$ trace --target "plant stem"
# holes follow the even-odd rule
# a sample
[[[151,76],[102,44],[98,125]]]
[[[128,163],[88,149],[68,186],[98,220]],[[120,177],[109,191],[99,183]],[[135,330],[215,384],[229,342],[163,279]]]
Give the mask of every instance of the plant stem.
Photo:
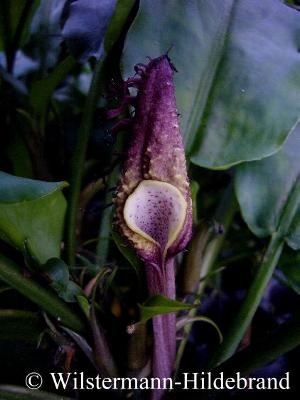
[[[7,71],[12,74],[13,74],[13,70],[14,66],[16,53],[20,45],[20,43],[24,29],[28,21],[28,18],[31,16],[34,4],[34,0],[27,0],[24,4],[16,30],[11,42],[12,43],[9,43],[6,55],[7,61]]]
[[[58,298],[56,294],[50,290],[42,286],[30,279],[24,277],[20,268],[10,260],[1,255],[0,256],[0,279],[21,293],[35,303],[41,308],[53,316],[63,324],[76,331],[81,331],[84,329],[84,325],[80,318],[78,317],[68,305]]]
[[[235,352],[247,329],[250,324],[252,319],[261,300],[265,289],[268,283],[271,278],[283,248],[285,239],[287,237],[299,206],[300,196],[300,180],[298,177],[287,199],[284,207],[281,213],[277,229],[272,235],[266,252],[263,261],[258,270],[240,310],[236,316],[232,324],[230,325],[229,330],[222,344],[217,350],[210,363],[209,368],[213,368],[225,361]]]
[[[6,0],[2,0],[0,3],[0,16],[1,34],[3,38],[5,52],[6,58],[6,68],[8,73],[13,74],[13,69],[15,60],[15,56],[17,51],[20,46],[23,32],[34,10],[35,2],[32,0],[28,0],[23,3],[23,7],[21,11],[20,16],[15,29],[13,29],[10,12],[10,2]]]
[[[274,271],[283,248],[284,241],[275,232],[272,236],[270,241],[262,263],[258,270],[240,310],[231,324],[229,330],[226,335],[223,342],[218,349],[211,361],[209,368],[215,367],[229,358],[235,352],[247,329],[254,315],[263,295],[265,289]]]
[[[176,317],[175,313],[155,315],[152,320],[153,328],[153,343],[152,372],[152,377],[165,378],[169,378],[172,374],[176,353]],[[174,258],[170,258],[165,262],[164,260],[158,270],[151,264],[145,264],[147,279],[148,291],[150,296],[161,294],[171,299],[175,299],[176,292],[175,289],[175,281]],[[151,400],[160,400],[163,394],[163,390],[153,390],[151,394]]]
[[[101,58],[97,63],[83,112],[81,123],[79,128],[77,142],[71,166],[70,189],[69,201],[67,217],[67,245],[66,247],[68,262],[70,266],[75,266],[76,242],[76,232],[78,213],[78,208],[85,157],[93,121],[95,111],[100,91],[102,76],[102,69],[103,61]]]
[[[106,263],[111,239],[111,229],[113,217],[113,207],[106,207],[102,212],[101,219],[98,236],[96,251],[99,261],[100,266]],[[107,185],[107,190],[105,198],[105,205],[109,204],[113,202],[113,193],[111,189],[117,186],[118,182],[120,178],[120,173],[118,164],[114,165],[108,178]],[[117,137],[114,149],[115,152],[122,152],[123,150],[125,140],[124,135],[120,132]]]
[[[102,212],[97,244],[96,252],[99,259],[99,266],[102,267],[106,262],[109,249],[110,241],[110,234],[112,222],[113,207],[106,207]],[[119,178],[114,169],[109,177],[107,184],[109,190],[115,186]],[[105,197],[105,204],[110,204],[113,200],[113,192],[107,190]]]
[[[206,246],[202,259],[196,250],[194,253],[194,259],[189,261],[193,263],[201,261],[201,267],[199,273],[199,283],[197,293],[196,302],[203,294],[207,282],[204,278],[210,273],[218,256],[226,235],[230,226],[235,213],[237,205],[232,185],[230,185],[227,189],[222,197],[220,204],[216,213],[215,219],[222,223],[224,230],[223,234],[215,237],[206,244]],[[192,323],[185,326],[184,331],[184,336],[179,346],[177,353],[175,371],[175,376],[178,374],[180,365],[192,327]],[[192,247],[198,248],[199,244],[197,239],[203,239],[203,233],[199,233],[199,236],[194,238],[192,245]],[[197,313],[197,308],[193,308],[188,314],[188,318],[194,318]],[[209,236],[205,235],[205,240],[209,240]],[[191,255],[193,252],[191,248]]]
[[[291,350],[300,345],[300,313],[298,310],[290,321],[281,325],[274,331],[269,334],[258,342],[237,353],[229,360],[219,366],[218,369],[224,371],[228,376],[232,376],[231,374],[237,371],[244,375],[248,375],[252,370],[259,368],[277,358],[283,354]]]

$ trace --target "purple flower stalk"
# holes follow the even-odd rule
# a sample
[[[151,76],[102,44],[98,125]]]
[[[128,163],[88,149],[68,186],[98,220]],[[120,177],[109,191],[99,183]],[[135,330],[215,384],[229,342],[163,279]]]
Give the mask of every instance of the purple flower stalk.
[[[138,256],[144,261],[146,270],[148,289],[151,296],[159,294],[175,299],[175,291],[174,256],[186,247],[191,235],[192,221],[192,206],[183,145],[179,127],[173,78],[175,68],[166,54],[150,61],[147,65],[138,64],[135,68],[137,75],[127,81],[127,85],[138,87],[138,93],[134,103],[136,110],[132,128],[132,137],[116,199],[116,227],[135,250]],[[175,313],[160,315],[153,317],[153,329],[154,335],[152,375],[159,378],[170,377],[173,370],[176,353]],[[162,393],[154,390],[152,398],[160,398]]]

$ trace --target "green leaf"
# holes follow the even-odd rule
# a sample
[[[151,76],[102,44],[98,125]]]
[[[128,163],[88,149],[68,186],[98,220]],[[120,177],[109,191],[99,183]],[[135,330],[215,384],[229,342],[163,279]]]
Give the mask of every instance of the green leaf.
[[[109,250],[110,242],[111,237],[110,237],[113,218],[113,214],[114,210],[112,207],[107,207],[102,211],[101,219],[98,236],[98,241],[96,251],[101,263],[104,264],[106,263]],[[108,188],[117,186],[118,182],[120,178],[120,171],[114,168],[108,178],[107,185]],[[123,151],[124,142],[124,138],[121,134],[117,138],[115,146],[115,151]],[[112,191],[107,191],[105,197],[105,204],[109,204],[113,202],[113,195]],[[118,249],[122,252],[120,248]]]
[[[175,312],[183,310],[190,310],[196,306],[189,304],[174,300],[173,300],[161,295],[157,295],[150,298],[145,302],[141,305],[139,305],[140,311],[140,322],[144,322],[148,320],[157,315]]]
[[[33,174],[32,165],[29,152],[25,142],[21,135],[16,134],[10,140],[6,148],[6,153],[12,165],[14,174],[24,177],[32,178]]]
[[[73,302],[77,301],[77,296],[82,293],[82,290],[79,285],[78,285],[70,279],[69,267],[63,260],[56,258],[51,258],[42,267],[52,280],[51,286],[58,294],[61,298],[67,302]]]
[[[183,317],[177,321],[176,325],[176,329],[177,331],[183,328],[187,325],[190,325],[194,323],[195,322],[204,322],[209,324],[213,327],[214,327],[218,335],[220,344],[223,340],[223,336],[221,331],[216,323],[211,319],[205,316],[201,315],[202,316],[191,317],[187,316]]]
[[[58,284],[62,287],[66,287],[70,276],[68,267],[63,260],[56,258],[52,258],[47,261],[47,263],[43,265],[43,270],[48,274],[52,281],[57,283]]]
[[[39,66],[38,75],[43,74],[53,68],[61,57],[62,37],[60,33],[61,31],[61,22],[64,6],[67,1],[53,0],[39,0],[39,6],[35,13],[30,26],[30,36],[26,45],[27,53],[31,54],[35,60],[38,60]]]
[[[126,244],[122,238],[116,231],[112,231],[112,237],[117,247],[121,253],[127,260],[137,272],[141,269],[143,265],[142,261],[138,258],[133,249]]]
[[[44,287],[32,280],[25,277],[24,276],[20,268],[10,260],[1,255],[0,256],[0,279],[15,289],[35,303],[42,309],[54,317],[63,324],[76,331],[82,331],[84,328],[82,321],[67,304],[58,298],[55,292]]]
[[[154,8],[152,0],[142,0],[137,16],[127,36],[124,48],[123,63],[125,77],[132,76],[134,64],[147,62],[147,56],[156,57],[164,53],[173,45],[170,56],[179,72],[175,76],[178,110],[181,115],[180,120],[187,151],[193,163],[209,168],[220,169],[245,161],[260,159],[278,151],[300,115],[300,60],[298,51],[300,40],[300,14],[278,1],[270,0],[226,0],[204,1],[192,0],[183,2],[179,0],[160,2]]]
[[[68,56],[62,61],[58,64],[55,67],[47,76],[40,80],[33,83],[30,93],[30,101],[35,110],[38,115],[44,115],[52,95],[57,86],[65,79],[67,75],[74,66],[76,62],[72,56]]]
[[[71,70],[74,66],[76,62],[72,56],[68,56],[62,61],[54,67],[54,68],[47,76],[40,80],[33,83],[30,93],[30,102],[33,108],[39,119],[40,123],[40,129],[43,133],[46,122],[46,118],[48,107],[55,89],[64,81],[67,75]]]
[[[193,211],[193,224],[196,225],[197,225],[199,221],[198,214],[198,209],[197,198],[199,191],[200,187],[198,182],[194,180],[193,179],[190,183],[191,192]]]
[[[39,3],[39,0],[29,1],[25,2],[21,2],[21,4],[19,0],[1,0],[0,5],[0,50],[11,47],[14,41],[18,38],[18,47],[22,46],[28,37],[30,21],[33,14]],[[20,21],[22,26],[21,32],[16,33],[18,28],[20,25]],[[28,11],[25,9],[29,9]]]
[[[75,257],[76,227],[79,199],[84,162],[95,111],[100,95],[104,90],[107,77],[111,78],[110,72],[116,65],[116,56],[111,57],[116,41],[121,38],[121,34],[126,25],[127,17],[131,8],[131,1],[122,1],[124,7],[121,7],[121,1],[118,1],[117,7],[107,30],[108,36],[104,36],[105,45],[104,48],[104,55],[98,60],[90,86],[83,112],[81,123],[78,132],[77,141],[72,162],[72,172],[70,180],[71,185],[67,221],[67,251],[68,261],[70,265],[74,265]],[[111,225],[111,210],[107,207],[103,212],[99,233],[99,239],[97,247],[97,254],[100,258],[101,262],[105,262],[108,251],[109,243],[106,239],[102,240],[102,236],[107,237],[107,233]],[[107,184],[111,184],[115,179],[116,173],[113,171]],[[124,24],[117,27],[110,24]],[[107,193],[105,201],[110,197]],[[123,139],[118,138],[117,143]],[[118,149],[118,145],[114,148]]]
[[[25,243],[30,252],[40,263],[44,263],[50,258],[55,257],[59,257],[65,212],[66,208],[66,202],[61,190],[66,186],[66,182],[46,182],[17,177],[0,171],[0,237],[20,250],[25,251]]]
[[[110,23],[106,32],[104,40],[104,48],[107,53],[117,41],[121,34],[128,17],[135,3],[135,0],[118,0],[116,5],[115,10],[110,21]]]
[[[280,268],[282,272],[283,273],[278,276],[277,276],[279,280],[286,284],[286,286],[290,287],[292,289],[299,295],[300,295],[300,263],[297,265],[286,265]]]
[[[300,345],[300,313],[298,309],[287,323],[283,323],[277,328],[253,343],[245,349],[238,352],[224,364],[221,364],[216,372],[220,371],[224,372],[227,376],[232,376],[233,373],[238,372],[245,376],[249,375],[251,372],[268,364],[282,355],[292,350]]]
[[[299,232],[300,228],[300,181],[299,177],[300,169],[299,155],[300,147],[299,124],[289,137],[281,151],[275,155],[260,161],[243,164],[236,169],[235,186],[237,197],[243,217],[253,233],[260,237],[271,236],[268,247],[252,281],[247,294],[239,310],[235,315],[228,329],[223,342],[212,358],[209,367],[213,367],[231,357],[236,350],[246,331],[260,303],[266,287],[271,278],[276,267],[285,242],[293,248],[300,248]]]
[[[276,277],[282,282],[295,291],[300,296],[300,252],[285,251],[281,257],[279,261],[279,269],[276,273]]]
[[[90,305],[88,300],[85,296],[81,295],[77,295],[76,299],[80,307],[86,316],[88,318],[89,318],[90,310]]]
[[[291,134],[280,152],[275,155],[260,161],[243,164],[237,168],[235,180],[235,187],[238,201],[240,205],[242,214],[244,219],[253,233],[260,237],[265,237],[277,233],[288,245],[294,249],[300,248],[300,148],[300,123]]]
[[[43,330],[43,325],[40,318],[37,314],[28,311],[16,310],[0,310],[0,340],[21,340],[29,342],[37,343],[39,336]]]

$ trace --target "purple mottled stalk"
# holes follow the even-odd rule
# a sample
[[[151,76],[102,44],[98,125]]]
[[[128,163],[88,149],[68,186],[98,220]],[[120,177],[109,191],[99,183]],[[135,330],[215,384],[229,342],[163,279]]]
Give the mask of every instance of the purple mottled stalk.
[[[173,370],[176,353],[176,316],[174,312],[169,314],[160,315],[153,317],[153,332],[154,340],[153,363],[153,374],[155,377],[166,378],[170,377]],[[175,299],[175,287],[174,264],[174,260],[172,257],[163,267],[164,278],[161,276],[159,271],[154,272],[152,266],[146,265],[146,270],[149,295],[161,294],[172,299]],[[158,399],[162,396],[162,391],[153,391],[152,395],[152,399]]]
[[[160,294],[175,299],[174,255],[186,247],[191,235],[192,219],[192,206],[183,145],[179,129],[173,80],[174,69],[167,54],[150,61],[148,65],[136,65],[137,76],[128,80],[128,86],[137,86],[138,92],[135,103],[136,111],[132,127],[132,135],[116,200],[116,212],[115,225],[145,263],[149,295]],[[174,366],[176,347],[175,314],[166,314],[153,317],[154,346],[152,375],[156,377],[170,377]],[[159,399],[162,395],[162,391],[153,391],[152,398]]]

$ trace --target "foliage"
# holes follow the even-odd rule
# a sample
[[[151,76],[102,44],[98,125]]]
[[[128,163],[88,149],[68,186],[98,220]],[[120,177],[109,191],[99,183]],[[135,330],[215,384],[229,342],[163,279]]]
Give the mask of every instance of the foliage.
[[[123,61],[125,76],[131,76],[132,64],[165,52],[172,46],[170,54],[175,65],[179,72],[176,78],[177,102],[181,118],[181,127],[185,138],[187,151],[196,165],[212,168],[226,168],[237,163],[263,158],[278,151],[299,117],[300,109],[300,93],[299,89],[300,73],[298,52],[299,34],[299,14],[276,1],[245,0],[237,2],[230,0],[210,2],[206,1],[189,1],[182,6],[180,1],[163,2],[160,7],[153,9],[152,2],[146,0],[141,2],[138,14],[127,36]],[[150,29],[157,23],[164,27],[163,33],[157,29]],[[136,47],[137,40],[142,44]]]
[[[0,171],[0,201],[1,205],[0,214],[0,230],[2,239],[23,251],[27,250],[41,263],[45,262],[51,257],[58,257],[60,253],[64,216],[66,208],[66,202],[60,190],[66,185],[62,182],[58,183],[36,181],[24,178],[15,177]]]
[[[150,319],[154,316],[159,314],[170,313],[183,310],[190,310],[194,306],[189,304],[188,304],[167,298],[165,296],[157,295],[150,298],[140,306],[141,317],[141,321],[144,322]]]
[[[213,368],[250,373],[281,356],[289,363],[286,353],[299,346],[300,244],[300,124],[300,21],[299,6],[296,1],[282,2],[275,0],[156,1],[155,8],[150,0],[61,1],[51,0],[18,2],[3,0],[0,4],[0,114],[1,118],[0,165],[0,363],[18,365],[19,375],[11,380],[6,373],[0,382],[0,398],[58,398],[55,394],[36,391],[35,395],[23,388],[25,372],[41,358],[40,368],[47,374],[54,368],[66,371],[91,369],[108,375],[145,376],[148,372],[152,343],[151,318],[164,313],[178,316],[179,346],[175,372]],[[133,107],[124,108],[119,117],[109,121],[107,110],[117,110],[124,98],[124,80],[134,75],[134,65],[167,53],[178,71],[175,75],[176,97],[192,189],[194,234],[188,250],[177,257],[177,299],[172,300],[160,295],[149,298],[144,265],[126,241],[112,229],[113,201],[130,133],[127,127],[116,133],[116,124],[135,116]],[[278,295],[280,304],[292,299],[280,315],[273,291],[274,281],[286,295]],[[24,352],[24,364],[11,349],[10,345]],[[237,354],[239,343],[249,348]],[[43,389],[53,392],[54,388],[46,382]],[[64,356],[57,361],[53,349]],[[259,323],[262,312],[268,317]],[[135,96],[135,88],[125,94]],[[72,390],[62,395],[76,396]]]

